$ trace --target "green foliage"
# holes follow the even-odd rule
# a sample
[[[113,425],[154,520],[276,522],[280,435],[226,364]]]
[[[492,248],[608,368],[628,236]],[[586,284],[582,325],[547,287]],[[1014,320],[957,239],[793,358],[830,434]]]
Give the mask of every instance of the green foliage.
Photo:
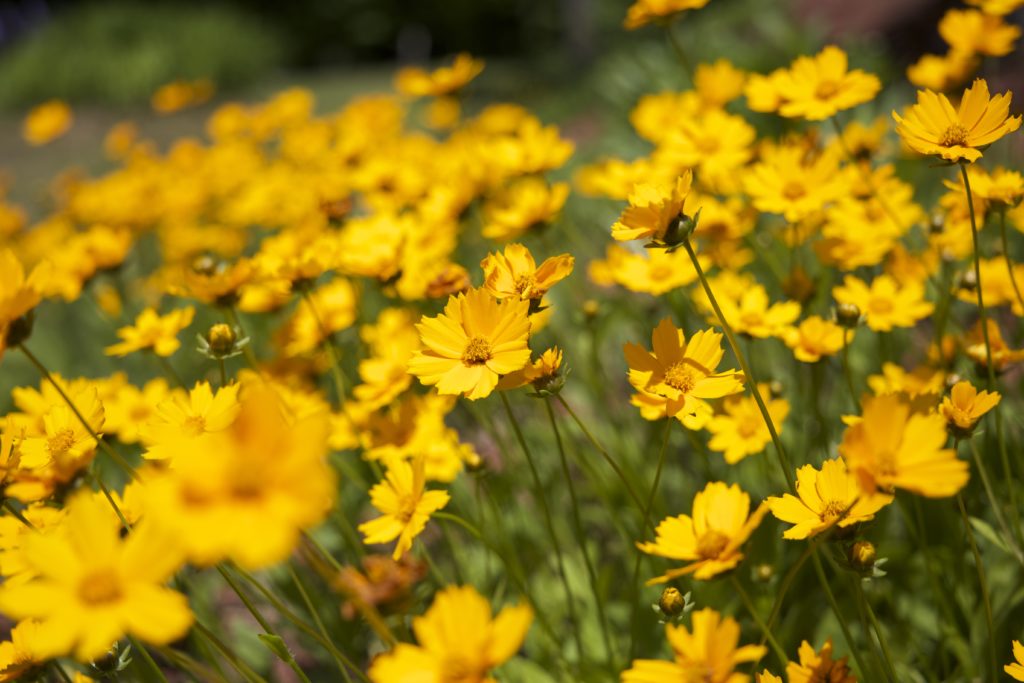
[[[282,61],[285,44],[276,30],[239,9],[223,6],[154,5],[130,2],[88,4],[59,14],[49,23],[25,38],[0,59],[0,107],[23,107],[51,98],[119,104],[145,103],[158,86],[176,79],[210,78],[221,88],[254,82]]]

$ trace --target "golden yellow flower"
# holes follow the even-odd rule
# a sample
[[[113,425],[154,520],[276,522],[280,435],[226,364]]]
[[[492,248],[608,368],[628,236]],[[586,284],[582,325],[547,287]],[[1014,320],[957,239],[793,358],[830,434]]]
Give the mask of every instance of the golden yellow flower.
[[[68,482],[74,474],[89,463],[98,445],[96,440],[66,403],[61,402],[50,407],[43,416],[44,430],[42,434],[25,438],[20,444],[22,467],[36,470],[45,468],[54,473],[55,478],[61,482]],[[103,405],[94,388],[69,395],[79,412],[85,419],[93,433],[99,433],[103,426],[105,417]]]
[[[65,134],[71,127],[73,120],[72,110],[65,102],[58,100],[51,100],[36,107],[29,112],[23,123],[22,134],[24,139],[33,146],[43,145]]]
[[[730,617],[724,618],[713,609],[705,608],[692,614],[692,629],[672,624],[666,624],[666,637],[673,652],[674,660],[670,662],[661,660],[634,660],[630,669],[622,673],[621,683],[686,683],[699,681],[709,683],[749,683],[749,676],[734,671],[739,664],[760,659],[768,651],[764,646],[756,645],[739,646],[741,631],[739,624]]]
[[[735,370],[716,372],[724,354],[721,344],[722,336],[711,329],[698,331],[687,341],[682,330],[675,327],[669,318],[664,318],[652,333],[653,354],[637,344],[627,343],[624,350],[629,370],[629,381],[636,389],[668,398],[667,414],[671,416],[683,411],[691,414],[696,408],[689,403],[701,404],[701,399],[720,398],[743,390],[743,375]]]
[[[966,4],[978,7],[987,15],[995,15],[1004,16],[1024,5],[1024,0],[966,0]]]
[[[609,285],[617,284],[631,291],[648,293],[656,296],[697,281],[697,274],[687,254],[679,250],[672,252],[660,249],[645,249],[639,254],[616,244],[610,244],[606,249],[606,259],[590,261],[588,273],[591,280],[600,285]],[[711,262],[708,257],[702,253],[697,256],[703,268],[708,268]]]
[[[111,397],[104,402],[106,419],[104,425],[108,433],[115,434],[121,443],[130,444],[140,441],[140,429],[156,415],[158,405],[170,397],[171,390],[166,379],[158,377],[148,382],[140,388],[128,383],[118,387]]]
[[[702,187],[724,191],[735,185],[736,171],[747,163],[753,155],[752,146],[756,138],[756,131],[743,117],[730,114],[718,109],[712,109],[704,113],[688,117],[675,124],[675,129],[666,135],[652,157],[653,163],[671,168],[692,169],[697,174]]]
[[[1001,400],[1001,395],[997,392],[978,391],[969,381],[961,381],[953,386],[950,396],[944,398],[939,408],[939,412],[945,417],[949,426],[955,432],[970,433],[982,416],[997,406]]]
[[[664,20],[678,13],[690,10],[703,8],[710,0],[635,0],[628,10],[622,26],[629,30],[633,30],[652,22]]]
[[[197,447],[201,443],[199,439],[202,435],[227,429],[233,422],[241,409],[238,398],[240,385],[236,383],[221,387],[214,391],[208,382],[198,382],[186,395],[179,391],[154,406],[155,415],[140,427],[140,438],[148,446],[142,457],[152,460],[164,460],[171,462],[177,453]]]
[[[824,319],[819,316],[809,316],[797,326],[788,328],[782,333],[781,337],[784,342],[793,352],[795,358],[801,362],[810,363],[818,362],[824,357],[832,356],[843,349],[845,334],[847,344],[851,341],[854,334],[853,330],[846,330],[834,322]]]
[[[295,311],[278,334],[278,339],[286,356],[296,356],[311,352],[319,347],[335,333],[350,327],[355,320],[358,296],[355,288],[347,279],[338,277],[311,291],[308,296],[301,299]]]
[[[793,301],[771,303],[766,290],[761,284],[754,284],[739,292],[720,291],[716,296],[723,315],[736,332],[759,338],[779,336],[800,316],[800,304]],[[705,292],[701,291],[695,295],[695,303],[705,314],[708,322],[717,323],[717,317]]]
[[[409,67],[399,70],[395,80],[395,87],[400,93],[414,97],[447,95],[460,90],[484,70],[484,62],[466,53],[459,53],[450,66],[445,66],[429,72],[417,67]]]
[[[923,155],[936,155],[952,162],[964,161],[973,162],[982,157],[981,149],[1020,128],[1022,117],[1008,115],[1012,94],[1008,92],[990,98],[987,81],[977,78],[971,87],[965,91],[958,109],[954,109],[945,95],[928,90],[918,91],[918,100],[903,117],[894,111],[892,115],[897,124],[896,130],[909,147]]]
[[[800,662],[790,662],[787,666],[786,672],[789,683],[857,683],[857,679],[852,673],[847,663],[848,656],[834,661],[832,657],[833,646],[830,638],[822,647],[820,651],[815,651],[808,641],[803,641],[799,649]]]
[[[484,237],[500,241],[507,241],[516,239],[531,230],[553,221],[558,215],[565,203],[569,193],[569,186],[565,183],[549,183],[541,177],[529,176],[517,180],[488,199],[484,205],[485,224],[482,231]]]
[[[788,144],[763,150],[761,161],[753,165],[743,177],[744,187],[758,211],[783,215],[788,222],[796,223],[823,209],[828,204],[847,194],[849,187],[845,177],[839,172],[839,154],[829,149],[816,157],[809,155],[801,145]]]
[[[451,498],[446,491],[426,490],[425,459],[420,455],[411,462],[398,459],[388,462],[385,480],[375,485],[370,492],[371,503],[382,515],[359,525],[359,531],[364,534],[366,544],[387,543],[397,539],[392,559],[397,560],[411,548],[413,540],[423,531],[432,513],[445,507]]]
[[[802,118],[813,121],[825,120],[839,112],[872,100],[882,87],[878,78],[859,69],[848,70],[848,58],[844,50],[830,44],[814,57],[801,56],[796,59],[784,76],[778,80],[778,86],[785,100],[779,108],[779,114],[791,118]]]
[[[925,54],[916,62],[908,67],[906,74],[909,81],[917,87],[935,91],[946,91],[964,82],[976,69],[980,59],[973,53],[950,49],[946,55]]]
[[[767,505],[763,503],[750,513],[750,497],[735,484],[729,485],[722,482],[710,482],[693,498],[692,515],[681,515],[665,519],[657,526],[655,542],[637,543],[639,549],[647,554],[690,562],[685,567],[669,570],[666,574],[647,581],[648,585],[663,583],[678,577],[691,574],[698,580],[710,579],[737,566],[744,556],[740,550],[768,511]]]
[[[667,238],[672,239],[677,238],[681,220],[684,215],[684,205],[691,188],[692,172],[687,170],[673,182],[665,185],[637,184],[630,193],[629,204],[612,227],[612,236],[615,240],[624,241],[648,238],[653,244],[663,244]]]
[[[51,270],[47,261],[37,265],[26,278],[25,271],[18,257],[9,249],[2,249],[0,253],[0,358],[6,348],[12,324],[33,309],[41,300],[49,282]]]
[[[954,450],[945,448],[947,437],[944,417],[938,414],[911,414],[910,408],[894,394],[865,398],[861,419],[846,429],[839,451],[865,493],[873,493],[879,489],[889,491],[897,487],[925,497],[948,497],[956,494],[965,486],[969,478],[969,468],[967,463],[958,459]]]
[[[708,446],[711,450],[722,453],[726,463],[735,464],[750,455],[761,453],[771,441],[771,436],[764,419],[753,396],[742,395],[725,397],[721,405],[721,409],[706,423],[706,428],[711,434]],[[758,390],[765,399],[765,403],[778,434],[782,433],[785,420],[789,413],[790,405],[784,398],[770,398],[768,385],[759,385]]]
[[[213,96],[215,89],[214,83],[207,78],[194,81],[174,81],[160,86],[152,95],[150,103],[154,111],[163,114],[173,113],[189,107],[196,106],[207,101]]]
[[[1024,349],[1013,349],[1009,347],[1002,334],[997,322],[989,318],[987,324],[989,347],[991,353],[992,365],[996,372],[1002,372],[1009,366],[1024,360]],[[988,363],[984,336],[979,321],[966,337],[965,354],[974,362],[983,367]]]
[[[997,57],[1006,55],[1013,52],[1016,40],[1020,37],[1021,29],[1013,24],[1007,24],[1001,16],[985,13],[972,9],[949,9],[939,22],[938,29],[941,36],[953,49],[963,53],[984,55]]]
[[[44,664],[51,650],[48,646],[48,634],[40,630],[40,622],[33,619],[25,619],[10,629],[10,640],[0,642],[0,683],[15,683],[23,678],[31,670]]]
[[[524,300],[540,301],[551,287],[571,274],[575,258],[568,253],[548,258],[538,267],[531,253],[525,246],[515,243],[506,245],[503,253],[491,253],[480,263],[484,276],[484,286],[491,294],[500,299],[510,298]]]
[[[1014,640],[1012,644],[1014,657],[1016,662],[1004,666],[1004,672],[1011,676],[1015,680],[1020,681],[1024,681],[1024,647],[1019,640]]]
[[[766,670],[755,675],[755,683],[783,683],[782,678],[779,677]]]
[[[728,59],[721,58],[712,63],[702,63],[697,65],[694,74],[694,87],[702,102],[707,108],[722,108],[727,104],[740,96],[743,92],[747,77],[745,72],[737,68]]]
[[[842,285],[833,288],[833,296],[838,303],[855,305],[863,314],[868,327],[876,331],[889,331],[896,327],[914,327],[918,321],[930,315],[934,309],[934,305],[924,300],[925,289],[922,283],[913,281],[898,283],[890,276],[882,274],[876,277],[869,285],[855,276],[847,275]]]
[[[857,478],[848,471],[846,463],[842,459],[826,460],[819,471],[811,465],[804,465],[797,470],[797,497],[787,493],[780,497],[768,497],[767,503],[773,515],[780,520],[794,525],[784,532],[783,537],[787,539],[807,539],[835,526],[846,527],[873,519],[875,513],[893,501],[893,496],[882,493],[867,494],[861,491]]]
[[[528,316],[529,301],[517,300],[496,301],[485,289],[472,289],[467,292],[450,298],[442,314],[431,318],[425,317],[417,325],[424,348],[409,361],[409,371],[424,384],[435,386],[440,394],[462,394],[472,400],[487,397],[496,386],[500,376],[519,370],[530,361],[529,345],[530,323]]]
[[[494,616],[488,602],[471,587],[449,586],[438,592],[432,605],[423,616],[413,618],[412,627],[419,645],[401,643],[391,651],[376,658],[370,666],[369,677],[373,683],[394,683],[412,681],[419,683],[494,683],[489,671],[515,656],[520,649],[533,619],[533,610],[524,605],[506,607]]]

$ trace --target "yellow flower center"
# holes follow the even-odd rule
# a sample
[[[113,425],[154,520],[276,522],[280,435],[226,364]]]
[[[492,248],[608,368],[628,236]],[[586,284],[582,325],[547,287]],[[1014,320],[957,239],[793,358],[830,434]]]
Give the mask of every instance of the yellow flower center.
[[[889,299],[877,298],[872,298],[869,302],[868,307],[869,311],[876,314],[888,314],[892,312],[894,308],[893,302]]]
[[[795,181],[788,181],[783,188],[783,195],[786,199],[795,200],[802,198],[807,194],[806,188],[803,183]]]
[[[479,365],[484,363],[492,358],[492,348],[490,343],[487,339],[478,336],[470,339],[464,351],[462,358],[463,362],[467,365]]]
[[[198,436],[206,431],[206,424],[205,417],[200,415],[194,415],[185,419],[181,426],[182,431],[189,436]]]
[[[716,137],[712,136],[708,136],[695,140],[695,145],[699,151],[705,154],[712,154],[716,152],[720,149],[720,140]]]
[[[484,679],[485,670],[481,670],[480,664],[469,658],[455,654],[450,654],[443,660],[440,680],[444,683],[478,683]]]
[[[416,512],[417,505],[419,501],[419,497],[415,495],[410,494],[401,497],[399,508],[395,516],[403,523],[407,524]]]
[[[737,432],[739,436],[745,439],[749,439],[755,436],[760,430],[760,428],[763,423],[759,414],[756,418],[757,419],[751,418],[739,421],[737,425]]]
[[[823,506],[820,512],[821,519],[828,524],[836,520],[841,516],[848,506],[841,501],[833,499],[823,501]]]
[[[73,430],[69,428],[63,428],[48,439],[48,450],[52,456],[60,455],[65,453],[74,445],[75,437]]]
[[[120,599],[122,595],[121,585],[115,572],[111,569],[106,568],[94,571],[84,576],[78,585],[78,596],[84,602],[90,605],[100,605],[114,602]]]
[[[966,146],[968,137],[968,130],[961,123],[956,123],[949,126],[942,135],[940,141],[940,145],[944,147]]]
[[[686,365],[682,362],[676,362],[669,366],[665,373],[665,384],[687,395],[694,387],[698,379],[698,375],[690,366]]]
[[[697,540],[697,554],[702,559],[713,559],[719,557],[729,543],[729,538],[724,534],[714,529],[710,529]]]
[[[819,83],[815,90],[815,97],[819,99],[827,99],[836,95],[839,91],[839,82],[827,80]]]
[[[540,292],[535,291],[536,285],[536,277],[532,274],[517,276],[515,283],[515,290],[519,293],[521,297],[534,298],[539,298]]]

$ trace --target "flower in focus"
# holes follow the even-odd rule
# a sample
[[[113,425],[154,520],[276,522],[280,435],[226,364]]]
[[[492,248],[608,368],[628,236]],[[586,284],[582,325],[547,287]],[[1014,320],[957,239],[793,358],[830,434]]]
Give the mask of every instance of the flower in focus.
[[[103,655],[115,641],[129,633],[147,643],[166,644],[183,637],[194,621],[186,597],[161,585],[180,567],[181,557],[174,537],[158,527],[147,523],[140,524],[122,541],[116,520],[96,497],[89,494],[78,494],[68,504],[68,515],[63,524],[64,532],[26,538],[22,552],[36,578],[28,582],[0,587],[0,610],[15,619],[39,619],[37,647],[49,657],[73,653],[80,661],[88,662]]]
[[[539,358],[526,365],[523,369],[502,377],[497,387],[500,390],[514,389],[530,383],[539,390],[548,390],[554,392],[561,388],[564,377],[559,375],[563,357],[562,351],[557,347],[552,347],[544,351]]]
[[[741,631],[739,624],[730,617],[722,618],[721,614],[710,608],[705,608],[692,614],[692,629],[672,624],[666,624],[666,637],[673,652],[674,660],[670,662],[661,660],[634,660],[630,669],[622,673],[621,683],[658,683],[699,681],[709,683],[747,683],[749,676],[735,672],[737,665],[759,659],[768,651],[764,646],[756,645],[739,646]]]
[[[525,300],[535,300],[539,302],[551,287],[572,273],[574,262],[573,256],[566,254],[548,258],[538,268],[530,251],[525,246],[513,243],[506,246],[503,253],[491,253],[480,263],[484,276],[484,288],[499,299],[511,298]]]
[[[958,110],[954,110],[946,95],[928,90],[918,91],[918,101],[902,117],[894,111],[892,115],[897,124],[896,130],[909,147],[923,155],[936,155],[951,162],[973,162],[982,157],[982,148],[1017,130],[1021,126],[1022,116],[1009,116],[1012,93],[1000,94],[990,98],[987,81],[977,78],[973,85],[965,91]]]
[[[455,58],[451,66],[445,66],[429,72],[417,67],[408,67],[400,70],[395,79],[396,89],[402,94],[415,97],[448,95],[460,90],[483,71],[484,63],[466,53],[460,53]]]
[[[783,539],[806,539],[829,529],[835,524],[846,527],[873,519],[875,513],[893,500],[893,496],[882,493],[865,494],[860,489],[857,478],[848,471],[846,463],[841,459],[826,460],[818,471],[811,465],[804,465],[797,470],[797,497],[787,493],[780,497],[768,497],[767,503],[773,515],[780,520],[794,525],[784,532]]]
[[[757,527],[769,508],[763,503],[750,513],[750,497],[735,484],[730,486],[722,482],[710,482],[693,499],[692,516],[683,514],[663,520],[656,528],[656,541],[636,544],[640,550],[652,555],[691,562],[684,567],[670,570],[663,575],[647,581],[648,585],[666,582],[674,578],[691,574],[698,580],[706,580],[736,567],[744,556],[739,550]]]
[[[910,409],[896,394],[865,398],[861,419],[846,429],[839,450],[849,469],[857,478],[862,490],[870,494],[880,488],[885,491],[900,488],[925,497],[937,498],[955,495],[966,485],[969,478],[969,465],[958,459],[954,450],[945,448],[946,441],[945,418],[938,414],[911,414]]]
[[[842,285],[833,288],[833,296],[838,303],[856,306],[862,313],[869,328],[875,331],[886,332],[896,327],[914,327],[918,321],[930,315],[935,305],[925,300],[925,288],[921,283],[912,281],[899,283],[889,275],[878,275],[869,285],[855,276],[847,275]]]
[[[1014,640],[1012,644],[1013,648],[1013,654],[1016,662],[1004,666],[1004,672],[1011,676],[1015,680],[1020,681],[1024,681],[1024,646],[1020,641]]]
[[[653,353],[636,344],[626,343],[624,350],[629,370],[629,381],[636,389],[667,398],[669,403],[666,408],[670,416],[685,411],[691,414],[696,408],[689,403],[701,404],[701,399],[719,398],[743,391],[743,375],[733,370],[715,372],[724,354],[721,344],[722,335],[710,329],[698,331],[687,341],[682,331],[674,326],[669,318],[664,318],[652,333]]]
[[[818,316],[809,316],[797,326],[789,328],[783,332],[782,337],[783,341],[793,352],[795,358],[801,362],[810,363],[818,362],[824,357],[831,356],[843,349],[845,333],[848,344],[853,335],[853,330],[845,330],[842,326]]]
[[[643,26],[651,22],[663,20],[683,11],[703,8],[710,0],[636,0],[628,9],[623,25],[627,29],[632,30]]]
[[[834,661],[832,657],[833,646],[830,638],[817,653],[808,641],[803,641],[799,649],[800,662],[790,662],[787,666],[786,672],[789,683],[857,683],[857,679],[852,673],[847,663],[848,656]]]
[[[950,396],[944,398],[939,408],[941,415],[946,418],[948,425],[954,433],[969,434],[973,429],[982,416],[997,406],[1001,399],[1001,395],[997,392],[978,391],[969,381],[960,381],[953,386]]]
[[[57,100],[51,100],[36,107],[29,112],[23,123],[22,134],[24,139],[33,146],[39,146],[50,142],[66,133],[71,127],[73,120],[72,110],[65,102]]]
[[[780,115],[791,118],[804,118],[811,121],[825,120],[839,112],[872,100],[882,87],[878,78],[859,69],[848,70],[848,58],[845,52],[832,44],[813,57],[801,56],[796,59],[784,77],[779,80],[779,86],[786,100],[779,108]]]
[[[485,289],[472,289],[465,293],[450,297],[443,313],[431,318],[425,317],[417,325],[424,348],[409,361],[409,371],[427,385],[435,385],[440,394],[463,394],[472,401],[490,395],[501,376],[519,370],[530,361],[529,343],[530,324],[528,316],[529,301],[513,300],[497,301]]]
[[[397,560],[411,548],[413,539],[422,532],[432,513],[445,507],[451,498],[446,491],[425,490],[425,459],[421,456],[411,462],[397,459],[388,462],[385,480],[375,485],[370,492],[371,503],[382,515],[360,525],[358,530],[365,535],[364,542],[368,544],[386,543],[398,539],[392,558]]]
[[[123,341],[105,348],[106,355],[124,356],[139,350],[149,349],[158,356],[167,357],[172,355],[181,345],[176,335],[191,324],[195,311],[191,306],[181,309],[176,309],[161,317],[153,308],[144,309],[136,319],[134,325],[120,328],[116,333]]]
[[[438,592],[432,605],[423,616],[413,618],[411,626],[419,645],[403,643],[374,660],[370,667],[369,676],[373,683],[488,683],[495,680],[489,676],[490,670],[513,657],[521,647],[533,619],[533,611],[526,605],[508,606],[494,616],[486,599],[469,586],[449,586]]]
[[[656,246],[675,245],[686,234],[680,235],[681,223],[685,220],[684,205],[691,188],[692,172],[687,170],[673,182],[665,185],[637,184],[629,195],[629,205],[622,213],[619,219],[612,227],[612,236],[615,240],[624,241],[647,238]]]

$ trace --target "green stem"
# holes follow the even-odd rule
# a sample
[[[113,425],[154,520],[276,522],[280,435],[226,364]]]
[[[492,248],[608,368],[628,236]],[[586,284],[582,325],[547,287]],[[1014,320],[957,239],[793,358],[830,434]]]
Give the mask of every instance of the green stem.
[[[247,336],[241,323],[239,315],[233,306],[226,306],[223,310],[228,323],[235,328],[240,331],[240,337],[244,338]],[[252,370],[259,372],[258,363],[254,352],[252,348],[252,343],[247,343],[242,348],[243,356]]]
[[[157,360],[163,372],[172,383],[183,388],[187,386],[181,377],[171,364],[169,359],[154,352],[152,354]]]
[[[1006,220],[1005,216],[1006,212],[1006,208],[1001,208],[998,212],[1000,219],[1000,232],[1003,254],[1009,277],[1013,289],[1018,303],[1024,311],[1024,298],[1018,285],[1009,251],[1006,226]]]
[[[265,679],[255,672],[243,661],[209,629],[200,622],[196,621],[193,626],[195,630],[218,650],[238,673],[244,678],[251,683],[267,683]]]
[[[977,468],[990,506],[1004,535],[1004,539],[1019,563],[1024,567],[1024,556],[1018,546],[1000,505],[996,498],[988,473],[975,442],[971,439],[970,444],[973,459]]]
[[[965,163],[961,163],[960,168],[965,188],[969,211],[973,246],[973,260],[976,279],[976,291],[979,314],[986,354],[987,380],[987,391],[993,391],[995,384],[994,369],[992,363],[991,348],[987,323],[988,319],[983,297],[983,286],[980,267],[980,247],[972,192]]]
[[[289,561],[287,564],[291,578],[299,593],[307,610],[312,618],[321,635],[324,639],[332,642],[328,632],[315,606],[311,600],[307,590],[298,572],[295,568],[293,563]],[[347,658],[343,659],[333,652],[331,654],[343,678],[347,683],[351,683],[351,678],[348,669],[351,668],[355,670],[356,668]]]
[[[961,493],[956,496],[959,510],[965,529],[971,551],[974,558],[985,614],[988,633],[988,645],[990,664],[990,674],[996,676],[998,671],[995,647],[995,630],[989,588],[983,563]]]
[[[871,625],[875,633],[878,643],[881,647],[882,657],[886,670],[886,677],[893,683],[898,683],[899,680],[896,674],[893,663],[893,659],[879,622],[870,603],[867,599],[862,587],[860,577],[854,575],[853,580],[854,590],[858,600],[860,602],[867,614]],[[865,628],[865,636],[871,641],[870,633]]]
[[[5,498],[1,506],[20,522],[30,529],[36,530],[36,527],[22,513],[14,507],[10,499]]]
[[[763,636],[767,640],[780,664],[784,669],[788,664],[788,659],[784,650],[779,644],[772,632],[770,627],[762,618],[757,611],[750,597],[734,573],[730,575],[731,583],[744,604],[745,607],[762,632]]]
[[[689,256],[703,288],[721,325],[730,346],[740,365],[757,406],[768,429],[776,451],[780,467],[791,491],[795,491],[795,482],[793,472],[770,414],[757,386],[757,382],[751,371],[750,366],[736,341],[734,333],[723,313],[713,293],[709,283],[690,242],[687,238],[681,243]]]
[[[220,381],[220,385],[223,387],[228,385],[225,361],[223,358],[218,359]]]
[[[51,660],[49,663],[51,669],[55,670],[59,678],[65,683],[72,683],[72,680],[57,660]]]
[[[162,670],[145,647],[135,637],[129,637],[129,640],[132,645],[139,653],[142,659],[160,683],[169,683]]]
[[[862,680],[867,675],[868,671],[854,640],[848,623],[829,585],[817,548],[812,551],[811,557],[813,565],[821,586],[832,610],[841,628],[848,647],[854,658],[860,671]]]
[[[688,79],[692,87],[695,83],[694,74],[689,60],[673,29],[673,24],[669,22],[665,24],[665,30],[668,40]]]
[[[856,391],[849,359],[849,347],[850,343],[848,330],[843,329],[843,344],[841,362],[846,385],[851,399],[853,409],[856,411],[859,405],[858,396]]]

